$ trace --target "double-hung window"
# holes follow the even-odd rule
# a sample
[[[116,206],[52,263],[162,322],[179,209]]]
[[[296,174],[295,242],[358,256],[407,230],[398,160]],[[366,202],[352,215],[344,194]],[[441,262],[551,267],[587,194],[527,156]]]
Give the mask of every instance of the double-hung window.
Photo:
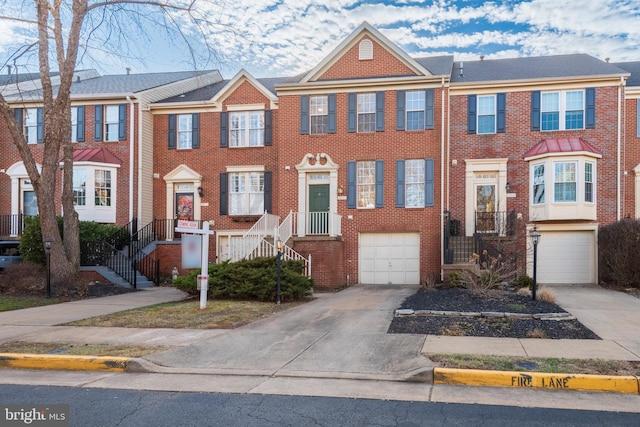
[[[425,91],[406,91],[406,130],[421,130],[425,129]]]
[[[594,178],[593,174],[594,164],[590,162],[584,162],[584,201],[588,203],[594,203]]]
[[[112,185],[111,178],[111,171],[107,170],[95,169],[95,181],[94,185],[95,193],[95,206],[111,206],[112,201],[111,196],[111,189]]]
[[[405,207],[409,208],[414,207],[425,207],[425,160],[423,159],[405,160]]]
[[[533,166],[533,204],[541,204],[545,203],[545,164],[538,164]]]
[[[73,201],[75,206],[86,206],[86,198],[87,174],[85,169],[81,168],[74,168],[73,177]]]
[[[119,105],[106,105],[105,108],[104,131],[104,141],[108,142],[119,141],[119,123],[120,119],[119,114]]]
[[[328,133],[328,124],[329,120],[328,109],[328,95],[318,95],[316,96],[309,96],[310,134],[324,134]]]
[[[376,93],[359,93],[357,96],[357,133],[376,132]]]
[[[263,172],[234,172],[228,174],[229,190],[229,215],[259,215],[264,213],[264,199],[265,181]]]
[[[24,132],[25,138],[28,144],[34,144],[38,142],[38,108],[25,108],[24,111]]]
[[[477,130],[477,134],[491,134],[496,132],[496,98],[494,94],[489,96],[478,96],[478,112],[477,121],[478,119]]]
[[[581,90],[577,91],[551,92],[541,94],[541,130],[545,131],[579,129],[584,129],[585,103],[585,92]]]
[[[245,112],[229,112],[230,147],[249,147],[264,146],[265,125],[264,118],[264,111],[249,111]]]
[[[84,142],[84,106],[77,106],[75,107],[71,107],[70,113],[71,115],[71,142]]]
[[[468,108],[467,115],[467,130],[469,134],[489,134],[502,133],[506,132],[506,93],[497,93],[490,95],[476,95],[474,94],[468,95],[467,104]]]
[[[375,208],[376,175],[376,161],[359,161],[356,165],[356,192],[357,208]]]
[[[177,116],[177,133],[178,149],[192,149],[192,130],[193,114],[181,114]]]
[[[577,185],[577,162],[558,162],[554,164],[554,202],[573,202],[577,201],[577,195],[576,191]]]

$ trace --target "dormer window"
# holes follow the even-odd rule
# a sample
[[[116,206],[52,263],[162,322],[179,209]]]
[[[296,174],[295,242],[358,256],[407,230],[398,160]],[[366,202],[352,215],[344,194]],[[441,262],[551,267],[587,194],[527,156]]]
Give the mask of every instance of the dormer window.
[[[373,58],[373,43],[369,40],[362,40],[359,45],[359,60],[372,60]]]

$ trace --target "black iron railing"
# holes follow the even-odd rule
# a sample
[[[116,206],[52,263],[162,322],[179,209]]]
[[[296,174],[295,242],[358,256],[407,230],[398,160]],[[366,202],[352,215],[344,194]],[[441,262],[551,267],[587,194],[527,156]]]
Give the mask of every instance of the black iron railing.
[[[444,240],[443,238],[444,264],[447,264],[475,262],[474,254],[479,254],[486,249],[491,249],[492,254],[501,251],[495,249],[495,244],[489,242],[488,239],[494,239],[497,237],[511,237],[515,236],[516,213],[513,209],[512,211],[490,212],[476,212],[474,220],[474,231],[471,236],[467,236],[464,230],[461,229],[461,221],[451,218],[451,213],[445,210]]]

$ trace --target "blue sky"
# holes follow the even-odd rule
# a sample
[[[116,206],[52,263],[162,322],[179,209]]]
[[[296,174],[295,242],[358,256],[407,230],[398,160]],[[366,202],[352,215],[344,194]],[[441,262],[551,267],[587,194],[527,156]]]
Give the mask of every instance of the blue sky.
[[[366,1],[344,0],[198,0],[201,15],[220,24],[214,28],[204,26],[198,29],[206,34],[210,44],[216,46],[217,58],[209,58],[202,54],[205,50],[194,43],[194,56],[175,32],[165,32],[153,22],[154,15],[118,21],[134,35],[127,40],[96,31],[78,68],[95,68],[103,74],[121,74],[128,66],[135,73],[192,69],[197,68],[218,69],[229,79],[242,67],[258,77],[294,75],[310,69],[320,61],[363,21],[367,21],[393,42],[413,56],[427,56],[453,54],[457,60],[478,59],[482,54],[487,59],[577,53],[587,53],[602,59],[609,58],[613,62],[640,61],[640,3],[636,0],[538,0],[518,1],[436,0]],[[0,63],[2,67],[19,44],[33,39],[27,25],[0,21]],[[0,15],[14,13],[22,17],[34,2],[28,1],[19,6],[20,0],[0,0]],[[176,17],[184,35],[195,35],[196,28],[180,17]]]

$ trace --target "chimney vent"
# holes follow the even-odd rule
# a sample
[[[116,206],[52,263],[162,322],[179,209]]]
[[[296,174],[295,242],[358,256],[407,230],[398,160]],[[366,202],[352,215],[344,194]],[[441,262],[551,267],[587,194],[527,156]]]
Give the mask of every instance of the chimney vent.
[[[461,60],[460,65],[460,77],[463,77],[463,70],[464,64]]]
[[[12,67],[11,65],[7,65],[7,74],[10,75],[12,74]]]
[[[130,75],[131,71],[131,69],[132,68],[128,67],[126,69],[126,74],[129,75]]]

